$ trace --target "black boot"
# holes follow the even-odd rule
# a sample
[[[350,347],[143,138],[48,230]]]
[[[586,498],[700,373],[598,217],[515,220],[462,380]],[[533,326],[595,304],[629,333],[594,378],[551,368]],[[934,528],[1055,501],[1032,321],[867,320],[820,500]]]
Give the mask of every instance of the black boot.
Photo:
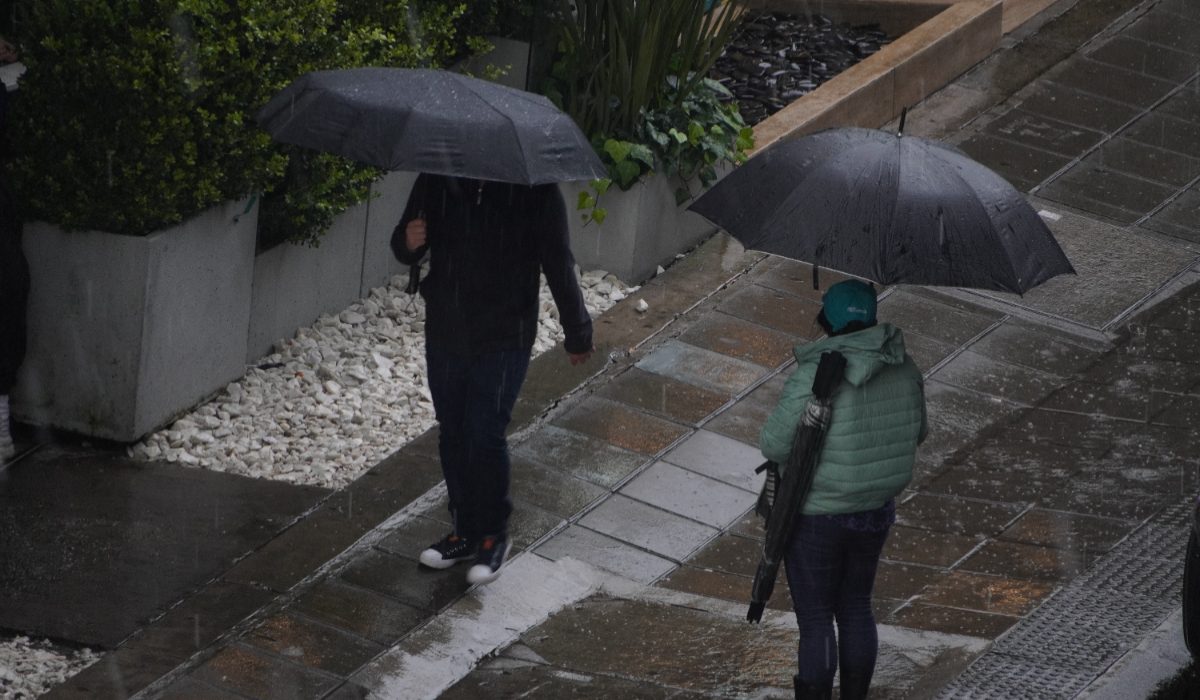
[[[813,685],[802,682],[798,676],[793,677],[795,692],[795,696],[796,700],[831,700],[832,696],[832,683],[825,685]]]
[[[840,700],[864,700],[867,698],[868,690],[873,673],[860,674],[862,673],[847,673],[843,671],[840,677]]]

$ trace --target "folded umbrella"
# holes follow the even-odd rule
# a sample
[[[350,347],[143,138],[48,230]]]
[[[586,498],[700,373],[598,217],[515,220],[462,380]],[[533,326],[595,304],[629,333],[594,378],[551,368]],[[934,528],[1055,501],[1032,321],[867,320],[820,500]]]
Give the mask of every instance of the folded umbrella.
[[[529,185],[608,177],[606,169],[575,122],[544,97],[444,70],[385,68],[360,68],[306,73],[277,94],[256,114],[256,120],[276,141],[306,147],[389,170],[411,171]]]
[[[826,267],[885,284],[903,283],[987,289],[1020,294],[1055,276],[1075,271],[1043,221],[1023,197],[1001,177],[953,147],[935,141],[883,131],[857,128],[831,128],[768,148],[729,174],[688,207],[739,239],[745,247]]]

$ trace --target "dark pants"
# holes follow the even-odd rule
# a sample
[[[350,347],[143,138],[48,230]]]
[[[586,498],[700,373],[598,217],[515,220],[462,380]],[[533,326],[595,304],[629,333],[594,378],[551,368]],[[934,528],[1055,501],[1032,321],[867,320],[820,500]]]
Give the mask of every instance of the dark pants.
[[[511,468],[505,431],[511,419],[511,412],[526,374],[530,358],[530,349],[509,350],[464,357],[427,345],[427,376],[440,431],[439,454],[449,497],[449,506],[458,536],[474,539],[487,535],[505,534],[512,507],[508,494]]]
[[[869,675],[874,669],[878,648],[878,636],[871,606],[871,595],[879,559],[888,531],[855,531],[821,516],[802,515],[786,556],[787,576],[800,630],[798,660],[800,681],[814,685],[831,684],[840,662],[844,674]],[[835,640],[833,623],[836,618],[838,634]]]

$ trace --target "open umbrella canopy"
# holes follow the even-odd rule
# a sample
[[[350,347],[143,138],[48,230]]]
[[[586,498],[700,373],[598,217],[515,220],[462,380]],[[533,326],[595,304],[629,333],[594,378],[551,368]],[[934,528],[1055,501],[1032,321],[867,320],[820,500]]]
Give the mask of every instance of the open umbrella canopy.
[[[360,68],[306,73],[272,98],[256,115],[256,120],[276,141],[310,148],[389,170],[402,170],[530,185],[608,177],[606,169],[572,119],[544,97],[439,69]]]
[[[998,175],[953,147],[934,141],[882,131],[857,128],[832,128],[777,145],[757,154],[718,183],[689,207],[740,240],[746,248],[780,255],[887,284],[902,283],[987,289],[1021,294],[1056,275],[1075,272],[1048,228],[1020,193]]]

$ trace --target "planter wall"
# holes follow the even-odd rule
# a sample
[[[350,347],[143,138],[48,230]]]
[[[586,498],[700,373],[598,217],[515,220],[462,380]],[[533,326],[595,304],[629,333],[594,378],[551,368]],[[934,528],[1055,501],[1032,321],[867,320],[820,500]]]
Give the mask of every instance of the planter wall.
[[[144,237],[121,236],[97,231],[67,232],[44,222],[26,224],[23,241],[31,272],[28,351],[13,392],[13,414],[20,420],[119,441],[133,441],[244,373],[258,207],[243,215],[247,200],[220,205],[176,227]]]
[[[657,266],[670,264],[677,254],[693,248],[716,232],[716,227],[700,216],[687,210],[687,203],[676,208],[674,191],[685,183],[679,178],[656,175],[624,192],[613,185],[598,203],[607,211],[607,217],[602,225],[591,223],[584,225],[575,205],[579,193],[589,186],[585,182],[565,183],[560,186],[567,206],[573,255],[583,270],[604,269],[628,284],[639,284],[654,275]],[[696,182],[691,185],[694,192],[700,185]]]
[[[389,243],[392,232],[402,213],[416,173],[388,173],[372,185],[372,193],[378,195],[338,215],[317,248],[288,244],[280,245],[259,255],[254,264],[253,294],[248,341],[244,361],[250,363],[267,354],[278,340],[293,337],[297,328],[311,325],[322,313],[336,314],[358,299],[366,296],[372,287],[382,286],[393,274],[407,271],[394,259]]]

